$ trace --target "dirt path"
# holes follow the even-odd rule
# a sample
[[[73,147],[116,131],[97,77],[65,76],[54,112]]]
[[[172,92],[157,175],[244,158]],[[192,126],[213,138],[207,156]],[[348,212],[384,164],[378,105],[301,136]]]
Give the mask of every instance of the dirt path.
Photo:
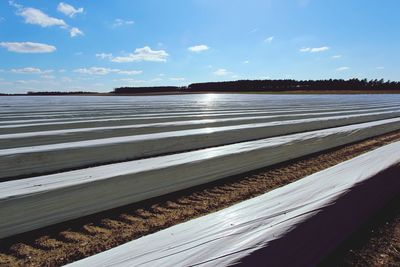
[[[122,244],[126,242],[202,215],[207,214],[261,194],[342,162],[351,158],[389,143],[400,140],[400,131],[365,140],[354,144],[327,151],[325,153],[313,155],[275,166],[255,171],[191,189],[116,209],[68,222],[38,230],[0,241],[0,266],[57,266],[78,260]]]

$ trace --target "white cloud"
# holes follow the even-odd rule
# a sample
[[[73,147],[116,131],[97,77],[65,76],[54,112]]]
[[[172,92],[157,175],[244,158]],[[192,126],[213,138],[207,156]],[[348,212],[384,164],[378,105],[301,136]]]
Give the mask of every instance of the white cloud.
[[[246,60],[241,63],[245,64],[249,64],[251,62],[248,60]]]
[[[119,82],[125,84],[133,85],[133,86],[137,85],[141,85],[148,84],[148,81],[144,80],[138,80],[131,78],[124,78],[120,79],[115,79],[112,81]]]
[[[263,41],[267,43],[272,43],[273,39],[274,41],[274,36],[271,36],[267,38]]]
[[[112,81],[116,81],[119,82],[117,81],[122,82],[128,82],[130,83],[137,82],[137,80],[132,78],[124,78],[120,79],[115,79]]]
[[[114,27],[118,27],[128,25],[133,25],[134,23],[134,21],[132,20],[125,20],[117,18],[118,19],[115,19],[112,25]]]
[[[213,73],[214,75],[221,76],[225,76],[230,74],[232,73],[227,70],[222,68],[221,68],[219,69],[218,69],[214,72]]]
[[[137,75],[142,73],[142,71],[140,70],[125,70],[115,69],[100,67],[91,67],[89,68],[83,68],[75,69],[74,72],[82,74],[95,75],[106,75],[112,73],[116,73],[122,75]]]
[[[81,8],[83,7],[77,9],[73,7],[73,6],[63,2],[60,2],[57,7],[57,10],[67,16],[71,17],[71,18],[75,16],[76,14],[83,13],[84,9],[85,8]]]
[[[81,35],[83,36],[84,34],[81,30],[75,27],[72,27],[70,30],[70,35],[71,37],[75,37]]]
[[[207,45],[195,45],[197,46],[192,46],[188,48],[189,51],[197,53],[202,52],[210,49],[209,48]]]
[[[25,22],[26,23],[34,25],[38,25],[45,28],[48,27],[57,26],[61,28],[69,31],[71,38],[79,35],[83,35],[83,32],[77,28],[69,26],[64,20],[49,16],[49,15],[38,9],[30,7],[25,7],[13,1],[9,1],[9,4],[17,9],[16,14],[24,18]]]
[[[383,70],[385,68],[383,66],[379,66],[375,68],[378,70]]]
[[[43,72],[41,70],[37,68],[27,67],[28,68],[16,69],[11,69],[11,72],[18,73],[29,73],[38,74]]]
[[[34,8],[29,7],[27,8],[23,8],[19,10],[17,14],[23,17],[24,18],[26,23],[31,24],[38,25],[42,27],[59,26],[65,27],[69,26],[61,19],[59,19],[52,17],[51,17],[39,10]]]
[[[5,48],[9,51],[11,52],[22,53],[50,53],[56,51],[56,47],[51,45],[41,43],[25,42],[0,42],[0,46]]]
[[[340,67],[335,70],[339,71],[345,71],[351,69],[349,67],[345,66],[341,67]]]
[[[23,8],[23,6],[17,3],[13,0],[9,0],[8,2],[10,6],[14,7],[15,8],[19,9]]]
[[[51,75],[42,75],[41,78],[44,79],[51,80],[57,78],[55,76]]]
[[[300,49],[299,51],[301,52],[305,52],[316,53],[326,51],[330,49],[330,47],[324,46],[322,47],[318,47],[314,48],[306,47]]]
[[[66,69],[61,69],[57,71],[60,73],[65,73],[66,71]]]
[[[139,70],[121,70],[117,71],[118,74],[125,75],[137,75],[143,73],[143,71]]]
[[[182,77],[172,77],[170,78],[169,79],[169,80],[174,81],[183,81],[186,79]]]
[[[248,32],[250,33],[254,33],[260,30],[258,29],[260,28],[255,28],[250,31]]]
[[[340,55],[336,55],[332,56],[333,59],[337,59],[342,58],[342,55],[338,54]]]
[[[113,57],[114,56],[110,53],[98,53],[96,54],[95,55],[95,56],[101,59],[110,59],[110,61]]]
[[[24,67],[26,68],[15,69],[11,69],[11,72],[15,73],[24,74],[44,74],[53,72],[53,70],[42,70],[38,68],[30,67]]]
[[[111,71],[112,73],[112,69],[100,67],[92,67],[88,68],[83,68],[75,69],[74,72],[82,74],[97,75],[105,75],[110,73]]]
[[[61,81],[65,83],[69,83],[73,81],[72,80],[70,77],[64,76],[65,77],[61,77]]]
[[[155,62],[164,62],[166,61],[169,54],[164,50],[152,50],[150,47],[146,46],[144,47],[135,49],[134,53],[129,54],[128,56],[116,57],[112,58],[111,61],[119,63],[130,62],[150,61]]]
[[[3,78],[0,82],[0,85],[8,85],[6,86],[11,85],[13,85],[15,83],[7,81],[2,81],[4,80]]]

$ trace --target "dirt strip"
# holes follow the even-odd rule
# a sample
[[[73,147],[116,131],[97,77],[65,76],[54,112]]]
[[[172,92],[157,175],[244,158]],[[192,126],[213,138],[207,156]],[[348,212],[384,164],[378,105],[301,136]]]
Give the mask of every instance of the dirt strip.
[[[57,266],[75,261],[106,250],[142,236],[149,234],[196,217],[204,215],[256,196],[347,160],[366,152],[392,142],[400,140],[400,130],[392,133],[373,138],[292,161],[233,177],[150,200],[103,212],[76,220],[60,224],[2,240],[0,240],[0,266]]]

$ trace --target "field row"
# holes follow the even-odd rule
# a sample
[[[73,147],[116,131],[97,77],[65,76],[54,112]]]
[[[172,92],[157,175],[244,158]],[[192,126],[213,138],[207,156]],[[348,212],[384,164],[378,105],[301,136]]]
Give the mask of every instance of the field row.
[[[400,141],[380,148],[262,195],[208,215],[166,229],[143,237],[109,250],[68,265],[69,267],[93,266],[229,266],[239,262],[246,266],[254,266],[267,260],[270,266],[315,266],[329,253],[378,209],[398,194],[400,185],[397,175],[400,168]],[[397,155],[394,157],[387,157],[387,155]]]
[[[172,96],[158,97],[117,98],[112,97],[48,98],[19,98],[15,105],[11,105],[6,98],[0,100],[0,239],[115,208],[175,192],[305,156],[399,130],[400,126],[399,98],[388,96],[336,97],[330,96],[278,96],[200,95],[182,97],[178,100]],[[396,160],[397,152],[392,148],[386,150],[395,155],[391,160]],[[321,187],[312,189],[317,194],[320,190],[327,191]],[[328,191],[329,194],[339,195],[339,191]]]

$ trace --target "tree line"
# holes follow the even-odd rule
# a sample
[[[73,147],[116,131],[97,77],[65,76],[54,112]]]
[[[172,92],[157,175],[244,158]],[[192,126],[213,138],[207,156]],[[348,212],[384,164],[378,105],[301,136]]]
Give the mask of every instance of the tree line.
[[[286,79],[282,80],[245,80],[221,82],[195,83],[188,86],[187,91],[205,91],[228,92],[262,92],[266,91],[271,92],[294,91],[377,91],[400,90],[400,82],[396,82],[380,80],[354,79],[345,80],[341,79],[317,80],[301,80]]]
[[[346,80],[340,79],[318,80],[304,80],[282,79],[276,80],[246,80],[230,81],[216,82],[194,83],[191,84],[186,87],[168,86],[144,87],[125,87],[115,88],[112,93],[117,94],[157,93],[176,92],[254,92],[263,92],[308,91],[372,91],[376,92],[383,91],[400,91],[400,82],[379,80],[377,79],[372,80],[362,79],[352,79]]]
[[[29,91],[31,92],[27,92],[27,95],[33,95],[31,96],[38,95],[42,96],[49,95],[83,95],[92,94],[96,94],[95,92],[91,92],[79,91],[71,92],[53,91],[35,92]]]

